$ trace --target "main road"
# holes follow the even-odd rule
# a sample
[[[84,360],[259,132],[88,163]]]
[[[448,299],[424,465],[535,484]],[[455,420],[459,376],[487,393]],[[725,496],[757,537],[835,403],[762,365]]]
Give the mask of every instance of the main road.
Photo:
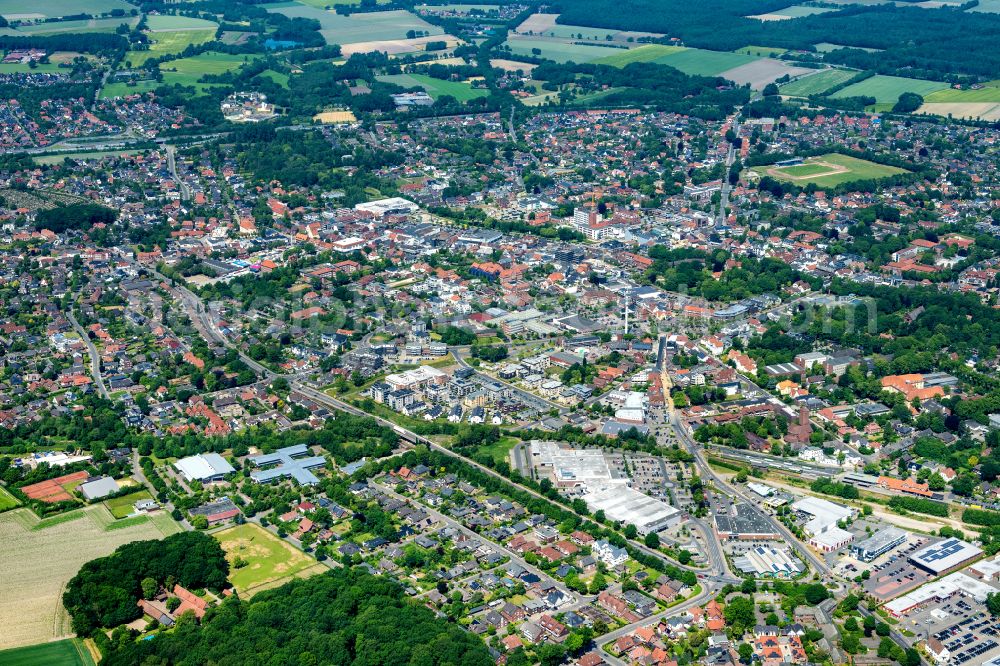
[[[76,332],[87,346],[91,369],[94,380],[102,397],[108,400],[111,399],[109,393],[106,388],[101,371],[101,358],[93,342],[86,332],[78,322],[71,310],[67,312],[67,317]]]

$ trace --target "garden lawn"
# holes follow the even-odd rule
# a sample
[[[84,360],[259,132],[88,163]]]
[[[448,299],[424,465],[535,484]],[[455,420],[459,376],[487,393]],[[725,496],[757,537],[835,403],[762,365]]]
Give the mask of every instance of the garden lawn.
[[[241,596],[250,596],[262,590],[277,586],[294,577],[306,577],[326,570],[326,566],[319,563],[301,551],[254,523],[246,523],[213,533],[225,552],[231,568],[229,578]],[[233,565],[237,557],[247,562],[247,566],[236,569]]]
[[[9,509],[14,508],[20,505],[20,501],[5,489],[0,486],[0,511],[5,511]]]
[[[140,500],[148,500],[153,498],[147,490],[140,490],[140,491],[123,496],[113,498],[105,501],[107,508],[116,519],[121,519],[131,515],[134,511],[133,505]]]

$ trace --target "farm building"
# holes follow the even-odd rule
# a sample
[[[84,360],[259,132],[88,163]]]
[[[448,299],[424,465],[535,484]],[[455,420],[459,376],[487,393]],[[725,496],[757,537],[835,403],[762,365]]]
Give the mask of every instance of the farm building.
[[[196,481],[202,482],[221,481],[226,475],[235,472],[234,468],[221,456],[216,453],[207,453],[184,458],[175,462],[174,466],[184,477],[188,481]]]

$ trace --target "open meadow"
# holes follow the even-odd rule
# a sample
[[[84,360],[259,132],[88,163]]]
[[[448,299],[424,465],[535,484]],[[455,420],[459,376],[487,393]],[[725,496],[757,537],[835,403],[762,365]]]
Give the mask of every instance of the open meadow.
[[[161,85],[170,85],[175,84],[195,87],[200,93],[210,88],[214,84],[205,84],[197,82],[206,74],[218,74],[237,69],[250,60],[254,59],[254,56],[207,52],[192,57],[179,59],[163,63],[160,70],[163,76],[163,84],[153,81],[140,81],[132,85],[122,81],[110,82],[103,87],[100,93],[100,98],[111,98],[140,93],[152,90]]]
[[[321,27],[320,32],[329,44],[338,44],[342,45],[355,43],[406,39],[408,31],[421,32],[434,36],[444,34],[442,29],[405,10],[397,10],[360,13],[344,16],[312,6],[295,2],[283,2],[281,3],[262,5],[267,11],[280,13],[291,18],[299,17],[317,20]]]
[[[17,29],[18,33],[37,35],[48,35],[64,33],[113,33],[124,23],[133,29],[138,23],[139,17],[121,17],[117,18],[92,19],[88,20],[74,20],[35,24],[21,26]]]
[[[221,544],[231,568],[229,579],[242,597],[246,598],[260,591],[278,586],[294,577],[302,578],[326,571],[327,567],[254,523],[245,523],[212,534]],[[238,557],[248,564],[240,569],[232,566]]]
[[[802,164],[782,167],[776,166],[755,167],[753,171],[762,176],[766,175],[779,180],[793,183],[800,186],[805,186],[812,183],[821,188],[829,188],[855,181],[877,179],[904,173],[904,169],[883,165],[857,158],[836,153],[830,153],[825,155],[807,158]]]
[[[61,596],[64,586],[85,562],[111,553],[119,546],[132,541],[158,539],[180,529],[168,516],[159,516],[155,521],[143,517],[139,520],[115,521],[103,504],[88,507],[41,521],[30,510],[22,508],[0,514],[0,543],[4,543],[4,555],[0,563],[0,649],[28,645],[72,635],[68,616],[62,606]]]
[[[16,507],[20,505],[20,501],[4,488],[0,486],[0,511],[5,511]]]

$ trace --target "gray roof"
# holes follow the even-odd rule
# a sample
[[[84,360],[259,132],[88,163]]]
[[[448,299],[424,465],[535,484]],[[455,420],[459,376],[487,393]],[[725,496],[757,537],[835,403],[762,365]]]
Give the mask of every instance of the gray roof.
[[[102,498],[117,492],[120,488],[113,478],[107,476],[91,480],[80,485],[78,489],[85,499],[90,500]]]

